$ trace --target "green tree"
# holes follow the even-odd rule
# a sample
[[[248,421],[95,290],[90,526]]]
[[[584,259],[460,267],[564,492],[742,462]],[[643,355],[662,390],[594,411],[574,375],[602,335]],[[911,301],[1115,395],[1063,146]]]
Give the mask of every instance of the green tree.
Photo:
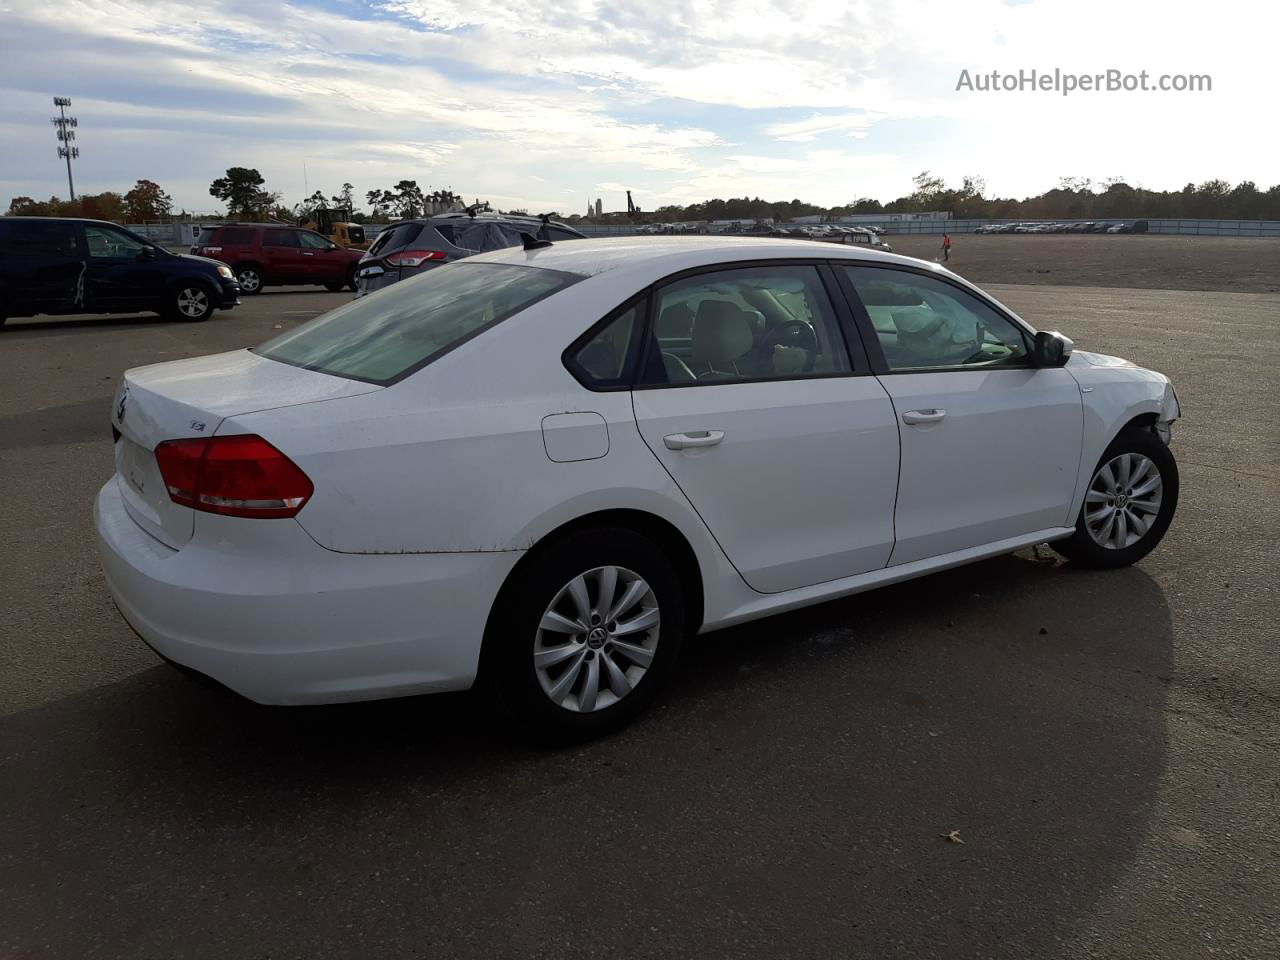
[[[172,198],[155,182],[140,178],[133,188],[124,195],[125,216],[130,223],[139,223],[162,219],[170,214],[172,207]]]
[[[355,212],[354,189],[353,184],[346,182],[342,184],[340,192],[331,198],[333,203],[337,206]]]
[[[264,189],[265,180],[258,170],[252,168],[232,167],[227,170],[225,176],[215,179],[211,184],[209,194],[227,204],[229,216],[243,216],[250,217],[261,216],[278,202],[279,196]]]

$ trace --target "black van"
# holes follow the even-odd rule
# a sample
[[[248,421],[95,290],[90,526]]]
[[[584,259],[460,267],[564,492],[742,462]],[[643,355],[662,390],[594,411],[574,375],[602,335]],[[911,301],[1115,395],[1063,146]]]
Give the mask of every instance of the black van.
[[[93,314],[155,312],[179,320],[204,321],[216,310],[238,306],[239,286],[228,266],[205,258],[171,253],[120,226],[102,221],[62,218],[0,217],[0,325],[8,318],[50,314]]]

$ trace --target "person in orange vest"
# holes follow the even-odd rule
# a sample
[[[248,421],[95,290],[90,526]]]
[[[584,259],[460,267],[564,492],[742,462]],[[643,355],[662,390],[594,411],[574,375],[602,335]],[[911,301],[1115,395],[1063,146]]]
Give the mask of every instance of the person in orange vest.
[[[949,261],[949,255],[952,244],[952,240],[949,234],[944,232],[942,247],[943,261]]]

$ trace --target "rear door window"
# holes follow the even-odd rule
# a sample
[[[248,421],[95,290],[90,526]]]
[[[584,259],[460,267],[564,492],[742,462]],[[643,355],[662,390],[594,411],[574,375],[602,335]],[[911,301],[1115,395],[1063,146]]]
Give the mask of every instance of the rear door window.
[[[79,255],[76,233],[76,223],[48,219],[47,221],[10,221],[6,224],[8,236],[7,245],[1,248],[7,253],[17,256],[63,256],[74,257]]]
[[[299,246],[296,232],[292,230],[276,229],[268,229],[264,231],[263,246],[286,247],[295,247]]]
[[[378,295],[355,300],[260,346],[254,351],[265,357],[307,369],[384,385],[395,383],[447,352],[529,306],[583,279],[580,275],[538,268],[501,264],[462,262],[440,267],[380,291]]]

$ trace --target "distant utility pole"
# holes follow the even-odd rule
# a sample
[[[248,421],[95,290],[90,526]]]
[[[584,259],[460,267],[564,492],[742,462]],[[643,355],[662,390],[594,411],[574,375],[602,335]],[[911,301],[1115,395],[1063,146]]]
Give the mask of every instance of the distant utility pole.
[[[54,96],[53,103],[59,108],[60,116],[51,119],[56,129],[56,136],[59,142],[57,154],[60,158],[65,158],[66,161],[70,198],[73,203],[76,199],[72,176],[71,160],[79,157],[79,148],[72,145],[76,137],[75,129],[78,124],[77,117],[66,117],[65,109],[71,105],[71,98]]]

